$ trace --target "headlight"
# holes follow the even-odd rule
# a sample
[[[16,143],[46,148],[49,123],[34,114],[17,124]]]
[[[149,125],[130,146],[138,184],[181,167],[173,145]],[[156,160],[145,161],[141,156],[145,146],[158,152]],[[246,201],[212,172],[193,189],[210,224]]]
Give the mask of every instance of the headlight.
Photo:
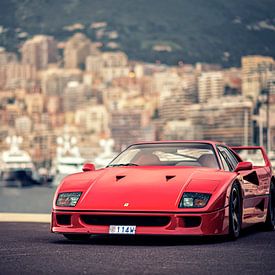
[[[58,196],[56,203],[57,206],[74,207],[77,203],[82,193],[83,192],[66,192],[64,193],[60,193]]]
[[[203,193],[189,192],[185,192],[183,195],[179,205],[179,208],[201,208],[205,206],[208,202],[211,196],[211,194]]]

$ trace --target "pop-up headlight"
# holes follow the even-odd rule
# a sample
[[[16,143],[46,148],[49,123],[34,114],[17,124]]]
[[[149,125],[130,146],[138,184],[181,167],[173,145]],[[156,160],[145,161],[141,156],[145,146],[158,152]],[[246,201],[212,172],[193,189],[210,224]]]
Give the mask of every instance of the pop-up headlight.
[[[57,206],[66,207],[74,207],[77,203],[82,193],[83,192],[66,192],[64,193],[60,193],[57,198],[56,203]]]
[[[206,206],[211,196],[211,194],[203,193],[189,192],[185,192],[183,195],[179,205],[179,208],[202,208]]]

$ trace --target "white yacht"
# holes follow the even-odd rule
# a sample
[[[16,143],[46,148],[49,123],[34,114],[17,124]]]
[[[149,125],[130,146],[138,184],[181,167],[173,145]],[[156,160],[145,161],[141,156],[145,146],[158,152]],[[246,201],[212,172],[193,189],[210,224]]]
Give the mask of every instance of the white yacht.
[[[53,162],[52,175],[53,173],[54,177],[52,184],[53,186],[57,186],[65,176],[74,173],[81,172],[85,160],[81,157],[79,150],[77,146],[77,140],[75,137],[71,137],[67,134],[66,133],[63,137],[59,137],[57,138],[57,142],[58,146],[57,147],[56,158]]]
[[[21,145],[23,141],[22,137],[18,136],[11,136],[6,138],[6,141],[10,146],[9,150],[3,151],[1,155],[0,161],[1,165],[1,185],[14,186],[21,186],[33,184],[38,184],[39,180],[35,171],[35,167],[29,154],[25,151],[20,149],[20,145]]]
[[[119,154],[113,151],[114,141],[113,139],[103,139],[101,140],[100,141],[100,147],[102,148],[102,152],[95,158],[94,163],[96,167],[96,168],[100,168],[105,167],[114,159],[114,157],[118,155]]]

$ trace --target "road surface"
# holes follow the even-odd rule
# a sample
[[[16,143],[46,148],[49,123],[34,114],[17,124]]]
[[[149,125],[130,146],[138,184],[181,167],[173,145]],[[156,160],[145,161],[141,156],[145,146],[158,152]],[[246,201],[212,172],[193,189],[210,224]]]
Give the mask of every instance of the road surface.
[[[15,222],[0,222],[0,274],[109,274],[242,274],[254,274],[275,274],[275,232],[264,232],[255,227],[246,230],[238,240],[233,242],[227,242],[223,239],[219,239],[180,237],[128,237],[122,236],[92,237],[90,241],[83,243],[75,243],[68,241],[61,235],[49,233],[49,223]],[[40,213],[45,216],[50,211],[54,189],[45,187],[36,187],[21,189],[6,188],[0,190],[0,212],[21,213],[22,217],[28,213]]]
[[[90,241],[83,243],[75,243],[65,240],[62,235],[53,234],[49,232],[49,225],[45,223],[2,223],[0,225],[0,274],[243,274],[275,274],[275,232],[258,232],[256,227],[247,231],[240,239],[234,242],[227,242],[223,240],[215,241],[211,239],[199,238],[135,237],[127,238],[119,236],[105,237],[92,237]]]

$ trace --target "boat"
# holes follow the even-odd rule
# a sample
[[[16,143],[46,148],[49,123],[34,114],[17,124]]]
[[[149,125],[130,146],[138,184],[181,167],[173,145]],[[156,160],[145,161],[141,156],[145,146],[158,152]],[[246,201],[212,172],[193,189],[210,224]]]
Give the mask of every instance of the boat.
[[[95,158],[94,163],[97,169],[98,168],[102,168],[107,166],[114,158],[114,157],[118,155],[119,154],[113,151],[114,144],[114,140],[112,139],[101,139],[99,144],[102,150],[102,152]]]
[[[0,181],[2,186],[12,186],[21,187],[30,185],[35,184],[39,184],[39,178],[36,172],[35,167],[32,161],[32,159],[28,152],[20,149],[20,145],[23,143],[23,138],[19,136],[10,136],[6,138],[7,145],[8,143],[10,147],[8,150],[2,152],[0,161],[1,163],[1,174]]]
[[[81,157],[79,149],[77,145],[77,141],[76,137],[72,137],[66,134],[57,138],[57,146],[56,157],[53,163],[51,174],[53,174],[53,180],[52,185],[57,186],[65,176],[82,171],[82,167],[84,163],[85,159]]]

